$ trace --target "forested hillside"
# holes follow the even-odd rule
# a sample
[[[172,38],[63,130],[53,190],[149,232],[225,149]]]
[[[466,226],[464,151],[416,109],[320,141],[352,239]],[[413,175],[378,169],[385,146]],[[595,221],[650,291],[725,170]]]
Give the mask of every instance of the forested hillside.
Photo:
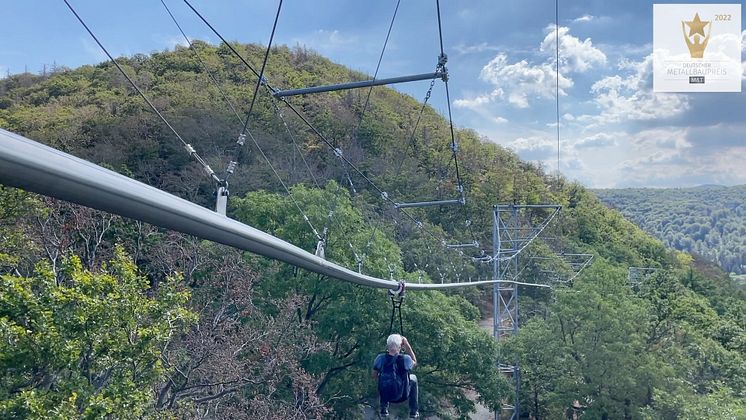
[[[373,276],[403,278],[410,282],[464,279],[490,270],[442,247],[418,225],[456,242],[491,239],[492,205],[499,203],[561,203],[564,211],[546,232],[546,237],[521,256],[526,263],[558,252],[594,254],[594,263],[570,284],[555,284],[554,289],[521,288],[521,332],[499,344],[477,324],[488,313],[491,290],[408,293],[402,312],[404,331],[417,353],[422,415],[465,419],[475,410],[475,400],[493,410],[509,399],[513,390],[494,364],[497,359],[521,361],[521,418],[561,419],[575,400],[585,407],[586,418],[660,419],[746,418],[746,297],[719,271],[693,263],[691,256],[668,248],[602,203],[583,187],[554,177],[467,129],[456,132],[471,224],[464,223],[464,209],[457,206],[415,209],[415,224],[395,210],[360,175],[343,168],[333,150],[280,103],[287,131],[271,97],[262,89],[248,128],[292,193],[286,193],[252,141],[247,143],[230,182],[230,216],[313,252],[317,239],[307,224],[328,230],[326,258]],[[364,407],[377,407],[376,383],[370,378],[370,366],[389,334],[391,305],[385,292],[340,282],[283,264],[134,221],[0,186],[0,418],[361,418]],[[212,206],[214,184],[109,62],[40,76],[21,74],[0,80],[0,126],[204,205]],[[390,196],[402,201],[457,197],[448,122],[427,106],[416,134],[412,134],[422,103],[388,88],[376,88],[363,115],[366,91],[349,91],[293,98],[291,102],[352,162]],[[241,126],[201,66],[201,59],[242,115],[248,108],[256,79],[226,47],[197,42],[194,50],[186,49],[120,58],[124,68],[184,137],[217,172],[224,172]],[[306,49],[272,48],[266,77],[275,87],[292,88],[365,78]],[[555,279],[540,267],[527,266],[522,280],[551,284]],[[633,288],[628,283],[629,266],[658,269]],[[262,46],[235,45],[253,64],[262,61]]]
[[[695,253],[721,266],[724,270],[737,274],[746,274],[746,185],[732,187],[714,186],[680,189],[607,189],[594,191],[605,204],[620,211],[623,215],[633,221],[645,231],[661,239],[666,245],[685,252]]]

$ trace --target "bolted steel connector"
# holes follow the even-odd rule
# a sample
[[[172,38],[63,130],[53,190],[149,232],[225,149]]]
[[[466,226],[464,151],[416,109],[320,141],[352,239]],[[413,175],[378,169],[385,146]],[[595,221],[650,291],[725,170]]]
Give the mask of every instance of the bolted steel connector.
[[[335,156],[339,158],[342,158],[343,156],[343,152],[341,148],[335,148],[334,151]]]
[[[325,258],[325,249],[326,241],[322,239],[317,242],[315,253],[316,256],[321,258]]]
[[[449,76],[448,71],[446,68],[443,68],[442,73],[441,79],[443,82],[447,82],[449,80]]]
[[[242,133],[242,134],[239,135],[237,142],[237,144],[243,146],[245,143],[246,139],[246,135]]]
[[[439,61],[436,71],[438,73],[440,73],[440,77],[443,82],[447,82],[449,80],[449,76],[447,67],[445,65],[446,60],[447,62],[447,58],[441,58],[443,59]],[[445,57],[444,55],[440,57]]]
[[[187,152],[191,155],[196,154],[196,153],[195,149],[190,145],[192,144],[185,144],[184,146]]]
[[[215,211],[219,214],[225,216],[226,214],[229,192],[227,188],[227,183],[220,183],[217,189],[216,194],[216,207]]]
[[[237,166],[237,162],[235,161],[230,161],[227,168],[226,172],[230,174],[234,174],[234,172]]]
[[[443,53],[441,53],[438,57],[438,66],[441,67],[445,66],[446,62],[447,64],[448,59],[447,55]]]

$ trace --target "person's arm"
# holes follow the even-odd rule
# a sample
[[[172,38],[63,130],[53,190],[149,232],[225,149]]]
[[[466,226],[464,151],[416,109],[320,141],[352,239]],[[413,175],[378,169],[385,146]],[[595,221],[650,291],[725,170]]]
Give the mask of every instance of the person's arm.
[[[377,380],[380,372],[379,373],[378,365],[379,361],[379,357],[378,355],[374,361],[372,372],[372,376],[374,380]]]
[[[411,357],[413,363],[413,367],[416,366],[417,362],[415,354],[410,344],[406,338],[402,336],[402,347],[407,354]]]

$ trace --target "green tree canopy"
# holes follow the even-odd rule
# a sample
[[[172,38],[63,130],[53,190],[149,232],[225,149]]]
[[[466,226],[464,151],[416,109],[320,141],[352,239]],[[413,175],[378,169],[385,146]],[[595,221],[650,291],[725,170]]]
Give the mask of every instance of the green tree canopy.
[[[140,418],[153,404],[151,388],[164,374],[160,359],[161,348],[194,320],[194,314],[185,308],[190,293],[181,287],[177,277],[160,283],[157,290],[153,290],[148,279],[137,273],[137,269],[121,249],[103,271],[94,273],[83,269],[80,260],[74,256],[67,257],[62,267],[62,274],[58,279],[42,263],[33,277],[0,276],[0,365],[4,373],[0,381],[0,415],[4,418],[100,418],[113,415],[118,418]]]

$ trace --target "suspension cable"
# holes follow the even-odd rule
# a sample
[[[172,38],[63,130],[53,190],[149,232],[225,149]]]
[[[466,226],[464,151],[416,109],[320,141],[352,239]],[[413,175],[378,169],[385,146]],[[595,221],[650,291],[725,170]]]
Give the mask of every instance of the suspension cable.
[[[467,222],[467,227],[470,233],[472,240],[476,242],[476,236],[471,227],[471,220],[469,211],[466,205],[464,186],[463,180],[460,173],[458,161],[458,145],[456,141],[451,106],[449,86],[449,78],[445,76],[444,80],[446,96],[449,125],[451,140],[451,146],[458,190],[461,195],[463,211]],[[446,57],[444,52],[443,41],[440,6],[440,1],[436,0],[436,5],[438,21],[438,29],[440,45],[441,55],[443,59]]]
[[[321,240],[322,238],[318,231],[315,228],[308,217],[302,209],[292,193],[287,186],[259,144],[255,138],[249,130],[248,135],[249,137],[272,171],[290,198],[291,200],[302,216],[305,222],[307,223],[318,240]]]
[[[373,76],[373,80],[376,80],[382,61],[393,27],[401,0],[397,0],[397,2],[387,33],[379,58],[377,64],[376,69]],[[365,113],[367,109],[374,86],[370,86],[367,95],[366,100],[363,107],[360,118],[356,127],[353,133],[353,138],[356,138],[358,130],[362,124],[364,117]]]
[[[440,4],[439,0],[436,0],[436,7],[438,24],[438,28],[440,45],[440,50],[442,56],[444,54],[444,50],[442,32],[441,17],[440,8]]]
[[[235,107],[220,86],[216,79],[209,70],[204,62],[193,48],[193,44],[183,30],[181,26],[164,1],[160,0],[162,4],[192,50],[204,71],[209,76],[210,80],[218,90],[226,103],[235,115],[240,124],[246,127],[244,120],[238,113]],[[318,188],[318,183],[292,133],[279,108],[274,101],[272,101],[275,111],[282,122],[290,137],[293,144],[299,152],[300,156],[308,170],[311,177]],[[273,33],[276,26],[277,19],[273,28]],[[249,115],[252,112],[250,107]],[[270,37],[270,43],[273,36]],[[267,52],[270,52],[268,46]],[[278,16],[279,14],[279,6],[278,8]],[[255,98],[257,92],[255,90]],[[267,55],[265,53],[265,60]],[[259,84],[256,85],[258,89]],[[252,101],[252,107],[254,102]]]
[[[401,0],[397,0],[395,8],[385,39],[376,67],[372,80],[376,80],[387,46],[395,21]],[[357,141],[357,136],[364,120],[374,86],[370,86],[368,90],[365,102],[359,117],[358,122],[354,128],[352,134],[353,141]],[[333,220],[333,216],[339,204],[339,190],[342,184],[340,183],[335,194],[337,198],[334,206],[330,212],[327,222],[324,227],[324,237]],[[343,163],[344,172],[348,181],[352,192],[356,193],[354,185],[348,171]],[[372,236],[378,228],[378,224],[373,224],[370,219],[366,217],[368,224],[372,229]],[[365,258],[370,241],[366,245],[361,258]],[[337,149],[334,153],[337,154]]]
[[[204,171],[216,182],[220,183],[221,181],[210,167],[197,153],[193,147],[184,140],[174,128],[151,102],[142,91],[126,73],[120,65],[103,45],[84,21],[68,1],[69,0],[63,0],[73,14],[108,57],[110,60],[149,106],[158,116],[163,122],[180,141],[188,153],[202,166]]]
[[[211,82],[216,88],[224,101],[234,114],[241,125],[243,123],[243,119],[236,110],[235,106],[221,87],[214,75],[209,70],[205,62],[201,58],[199,54],[194,47],[193,43],[186,34],[168,6],[166,4],[164,0],[160,0],[165,9],[189,46],[189,48],[199,63],[204,72],[207,74]]]
[[[201,164],[206,173],[215,181],[220,184],[225,183],[214,172],[210,167],[181,136],[144,94],[103,45],[67,0],[64,0],[67,6],[116,67],[143,99],[181,142],[192,157]],[[271,91],[275,91],[263,77],[266,64],[282,3],[280,0],[279,5],[272,32],[260,74],[255,70],[217,31],[188,1],[183,0],[201,19],[228,47],[258,78],[251,106],[244,122],[244,130],[247,130],[248,123],[258,91],[258,87],[263,83]],[[320,236],[300,207],[279,175],[272,165],[254,137],[249,134],[252,140],[271,168],[314,233],[318,239]],[[340,159],[352,168],[370,184],[375,190],[379,192],[384,200],[393,204],[397,204],[355,165],[347,158],[340,155]],[[298,110],[284,98],[280,99],[329,146],[334,147],[307,119],[300,114]],[[423,224],[407,212],[401,209],[405,215],[430,236],[444,244],[445,242],[427,229],[424,229]],[[197,52],[193,49],[193,45],[183,31],[166,5],[162,0],[164,6],[179,28],[202,65],[206,67]],[[216,80],[210,74],[210,77],[236,115],[241,122],[240,114],[239,116],[225,94],[219,87]],[[451,121],[452,144],[454,140],[452,123]],[[386,43],[391,30],[390,26]],[[449,118],[450,116],[450,100],[449,102]],[[442,34],[441,37],[441,52],[442,50]],[[457,169],[457,179],[460,177]],[[439,17],[439,28],[440,26],[440,14]]]
[[[279,0],[278,7],[270,37],[264,57],[262,65],[254,91],[251,104],[247,113],[247,117],[244,122],[244,126],[242,132],[245,133],[247,129],[249,118],[252,112],[255,103],[259,88],[261,84],[264,79],[263,75],[265,70],[273,39],[281,10],[283,0]]]
[[[455,139],[455,135],[452,114],[448,79],[447,75],[444,80],[446,95],[451,141],[451,146],[455,168],[455,172],[459,188],[463,188],[462,180],[460,174],[457,155],[458,150],[458,146]],[[441,60],[446,57],[444,52],[440,7],[439,0],[436,0],[436,4],[438,21],[438,28],[440,44]],[[463,194],[463,190],[459,192]]]
[[[383,200],[395,205],[396,203],[388,194],[379,187],[368,177],[352,162],[342,154],[338,157],[353,169],[377,191]],[[328,146],[334,150],[336,149],[331,141],[330,141],[314,126],[291,104],[283,97],[279,98],[279,100],[286,104],[300,119],[304,121],[309,128]],[[423,228],[423,224],[408,212],[401,209],[401,213],[405,214],[408,218],[418,226]],[[438,237],[427,229],[423,229],[427,234],[433,238],[442,242],[442,239]]]
[[[242,63],[257,77],[259,77],[259,74],[243,57],[204,17],[196,10],[188,0],[183,0],[187,5],[221,40]]]
[[[463,187],[462,179],[461,179],[458,162],[458,146],[456,142],[451,110],[449,88],[448,82],[446,79],[445,85],[447,104],[448,113],[451,139],[451,145],[456,176],[459,187]]]
[[[291,131],[283,114],[277,104],[275,100],[270,101],[273,106],[275,113],[280,119],[294,146],[298,152],[304,164],[307,169],[312,180],[315,186],[320,189],[321,187],[309,164],[305,158],[303,152]]]
[[[261,75],[256,70],[209,22],[205,17],[200,14],[188,0],[183,0],[189,7],[221,40],[229,49],[255,76],[259,77]],[[309,120],[302,115],[298,109],[294,106],[285,97],[281,97],[276,100],[281,101],[312,130],[314,134],[320,138],[325,144],[333,150],[337,149]],[[395,201],[389,197],[387,193],[380,188],[353,163],[345,156],[341,156],[341,159],[377,191],[383,200],[395,205]],[[438,241],[440,243],[444,245],[445,241],[434,233],[424,227],[424,224],[418,220],[408,212],[403,209],[399,211],[404,214],[413,222],[425,231],[427,235]],[[277,90],[266,80],[260,79],[268,90],[275,92]]]
[[[426,93],[415,124],[408,141],[405,149],[403,153],[396,172],[400,173],[410,147],[415,148],[415,139],[417,131],[428,102],[431,96],[437,77],[433,77],[431,81],[428,89]],[[439,68],[439,67],[435,69],[437,74]]]
[[[303,219],[308,225],[317,239],[321,238],[318,232],[293,195],[265,153],[252,133],[248,132],[250,138],[293,203],[300,213]],[[192,50],[210,79],[218,89],[224,99],[236,116],[239,122],[243,124],[242,137],[247,133],[247,125],[258,91],[262,78],[257,83],[250,107],[245,120],[239,115],[231,102],[220,87],[216,80],[209,71],[195,50]],[[277,13],[270,38],[270,44],[266,51],[262,68],[263,73],[267,60],[282,4],[282,0],[280,0]],[[191,48],[194,46],[182,29],[180,25],[163,0],[161,2]],[[225,184],[229,175],[233,173],[238,158],[231,160],[228,166],[226,176],[222,183]],[[285,124],[286,129],[288,124]],[[295,144],[294,138],[293,143]]]
[[[229,169],[234,169],[238,162],[244,141],[251,115],[257,98],[260,85],[263,83],[264,77],[264,73],[270,52],[281,10],[283,0],[279,0],[279,2],[275,18],[265,54],[263,59],[262,66],[258,75],[258,79],[254,89],[254,92],[252,98],[244,123],[242,130],[234,146],[235,150],[233,154],[234,158],[228,166]],[[226,180],[232,175],[233,171],[226,171]]]

